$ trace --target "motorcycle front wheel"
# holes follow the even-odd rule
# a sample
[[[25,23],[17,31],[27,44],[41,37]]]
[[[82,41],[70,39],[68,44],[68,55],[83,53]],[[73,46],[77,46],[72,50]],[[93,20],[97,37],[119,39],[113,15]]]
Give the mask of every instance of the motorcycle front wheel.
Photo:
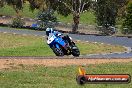
[[[52,49],[56,56],[64,56],[64,54],[61,48],[52,47]]]

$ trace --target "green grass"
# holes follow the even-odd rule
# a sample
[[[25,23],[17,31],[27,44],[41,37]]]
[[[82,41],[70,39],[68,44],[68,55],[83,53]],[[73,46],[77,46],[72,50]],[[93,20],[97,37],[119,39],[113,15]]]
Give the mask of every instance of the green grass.
[[[124,52],[125,50],[122,46],[114,45],[110,45],[98,43],[91,43],[93,42],[88,43],[82,42],[80,42],[77,44],[81,52],[81,54],[86,54],[87,51],[87,54],[96,54],[107,53],[120,52]]]
[[[4,69],[0,71],[0,87],[3,88],[132,88],[132,83],[126,84],[88,84],[81,86],[76,83],[76,76],[78,73],[78,66],[72,65],[73,66],[58,67],[54,67],[36,66],[28,66],[21,64],[20,65],[13,67],[9,69]],[[132,66],[132,62],[128,62],[130,63],[117,63],[97,64],[99,65],[92,64],[84,66],[84,67],[86,70],[87,74],[128,74],[132,75],[132,69],[131,71]]]
[[[27,4],[25,4],[23,9],[24,10],[20,11],[20,15],[24,17],[35,18],[37,15],[39,11],[35,9],[33,12],[29,9],[29,5]],[[10,6],[7,5],[2,8],[0,8],[0,15],[12,16],[16,16],[16,13],[14,9]]]
[[[46,45],[46,40],[42,37],[32,36],[26,35],[28,36],[9,34],[0,33],[0,56],[54,56],[54,54],[47,44]],[[80,50],[81,54],[89,54],[106,53],[117,52],[121,52],[125,51],[125,48],[124,48],[120,46],[106,45],[107,44],[93,43],[77,42],[76,43]]]
[[[0,36],[0,40],[2,43],[0,45],[0,56],[47,56],[54,55],[51,50],[46,43],[42,37],[28,36],[17,35],[11,34],[5,34],[1,33]]]
[[[96,24],[95,21],[95,17],[93,12],[91,11],[87,11],[89,12],[82,13],[80,17],[80,23],[83,24],[87,24],[92,25]],[[55,16],[57,16],[57,17],[60,22],[69,23],[73,23],[73,18],[72,14],[66,17],[63,16],[56,13],[55,12]]]
[[[13,10],[13,8],[9,6],[5,6],[5,7],[0,8],[0,15],[4,15],[11,16],[15,15],[15,10]]]
[[[86,12],[81,14],[80,23],[91,24],[95,24],[95,17],[93,13],[94,12],[88,11],[90,12]],[[25,4],[23,10],[19,13],[24,17],[36,18],[39,11],[40,10],[36,10],[36,9],[32,12],[29,8],[29,4]],[[12,7],[10,6],[6,6],[8,5],[4,6],[6,7],[0,8],[0,15],[2,15],[15,16],[16,14]],[[72,15],[70,15],[66,17],[63,16],[56,13],[55,12],[55,16],[57,16],[59,22],[60,21],[66,23],[72,23],[72,21],[73,23],[72,18],[73,20]]]

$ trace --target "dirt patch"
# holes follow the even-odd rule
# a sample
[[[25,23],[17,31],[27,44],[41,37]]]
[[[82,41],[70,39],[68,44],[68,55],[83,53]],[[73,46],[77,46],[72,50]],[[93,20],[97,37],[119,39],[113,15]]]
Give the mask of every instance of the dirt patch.
[[[53,66],[57,67],[59,66],[74,65],[81,65],[96,64],[106,63],[115,62],[132,62],[132,59],[0,59],[0,69],[9,68],[12,66],[16,66],[21,64],[26,65],[40,65],[49,66]]]

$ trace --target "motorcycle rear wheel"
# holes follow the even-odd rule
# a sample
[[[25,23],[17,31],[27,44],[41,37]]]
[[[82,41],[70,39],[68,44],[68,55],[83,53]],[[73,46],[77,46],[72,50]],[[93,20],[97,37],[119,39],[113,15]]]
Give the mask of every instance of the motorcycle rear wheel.
[[[80,53],[80,52],[77,46],[75,45],[73,46],[72,47],[72,55],[76,57],[79,57]]]

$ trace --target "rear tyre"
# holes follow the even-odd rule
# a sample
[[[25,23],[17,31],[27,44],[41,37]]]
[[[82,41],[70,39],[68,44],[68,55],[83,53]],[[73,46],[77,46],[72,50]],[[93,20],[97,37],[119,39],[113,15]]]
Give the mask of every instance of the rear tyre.
[[[77,46],[75,45],[73,46],[72,47],[72,55],[76,57],[79,57],[80,53],[80,52]]]
[[[61,48],[52,47],[52,49],[56,56],[64,56],[64,54]]]
[[[73,49],[72,51],[72,55],[76,57],[79,57],[80,53],[78,49]]]

